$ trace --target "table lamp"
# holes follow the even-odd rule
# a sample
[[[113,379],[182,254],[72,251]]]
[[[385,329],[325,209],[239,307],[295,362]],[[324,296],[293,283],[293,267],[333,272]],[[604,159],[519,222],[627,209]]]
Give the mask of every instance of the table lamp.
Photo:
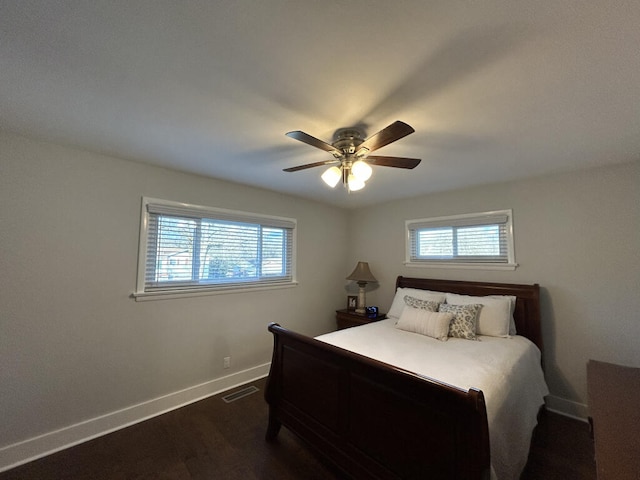
[[[366,313],[365,287],[368,282],[377,282],[376,278],[373,275],[370,270],[367,262],[358,262],[354,270],[346,279],[356,281],[359,287],[357,306],[355,312],[363,314]]]

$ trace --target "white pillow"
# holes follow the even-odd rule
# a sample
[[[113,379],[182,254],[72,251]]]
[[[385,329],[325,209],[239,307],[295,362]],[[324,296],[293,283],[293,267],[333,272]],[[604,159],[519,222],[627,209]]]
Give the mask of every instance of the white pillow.
[[[471,296],[446,293],[446,300],[448,304],[460,305],[479,304],[483,305],[478,317],[477,322],[476,334],[498,337],[509,337],[511,317],[512,319],[511,301],[506,298],[496,298],[492,296]]]
[[[490,298],[503,299],[508,299],[510,302],[510,318],[509,335],[512,336],[517,334],[515,322],[514,318],[514,314],[516,303],[516,296],[502,295],[491,295]]]
[[[396,328],[407,331],[417,333],[437,339],[441,341],[446,341],[448,337],[449,325],[454,315],[450,313],[431,312],[423,309],[406,306],[403,310],[396,324]]]
[[[388,317],[399,318],[405,306],[404,296],[407,295],[422,300],[428,300],[443,303],[445,300],[446,294],[442,292],[437,292],[411,288],[398,288],[390,308],[387,314]]]

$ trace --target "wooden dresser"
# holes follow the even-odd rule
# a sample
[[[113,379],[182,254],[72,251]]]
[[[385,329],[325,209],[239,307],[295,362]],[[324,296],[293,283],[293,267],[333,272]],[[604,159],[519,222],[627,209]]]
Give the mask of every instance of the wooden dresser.
[[[591,360],[587,363],[587,377],[589,412],[593,428],[597,474],[598,480],[640,480],[640,369]]]

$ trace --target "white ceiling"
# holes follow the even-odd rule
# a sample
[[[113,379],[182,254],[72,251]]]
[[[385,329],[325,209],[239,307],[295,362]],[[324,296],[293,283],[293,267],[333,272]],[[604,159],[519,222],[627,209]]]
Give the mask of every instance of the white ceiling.
[[[81,148],[297,195],[349,208],[436,191],[580,168],[640,159],[640,2],[636,0],[499,0],[395,0],[194,0],[190,1],[146,0],[0,0],[0,128]],[[369,136],[398,119],[411,124],[417,132],[375,152],[380,155],[415,157],[424,159],[414,171],[374,166],[374,175],[364,190],[348,194],[340,185],[333,191],[320,181],[321,167],[288,174],[281,169],[332,158],[329,154],[284,136],[286,132],[299,129],[330,143],[337,128],[364,124]]]

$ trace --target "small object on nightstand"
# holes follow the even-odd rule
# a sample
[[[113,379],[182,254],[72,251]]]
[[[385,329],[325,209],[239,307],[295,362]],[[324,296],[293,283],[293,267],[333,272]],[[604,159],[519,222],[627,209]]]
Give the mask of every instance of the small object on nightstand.
[[[346,309],[336,310],[336,321],[338,330],[366,324],[377,321],[382,320],[387,318],[385,314],[378,311],[375,313],[366,313],[362,314]]]
[[[347,309],[351,311],[355,311],[357,307],[357,301],[358,297],[356,296],[348,296],[347,306],[348,308]]]

